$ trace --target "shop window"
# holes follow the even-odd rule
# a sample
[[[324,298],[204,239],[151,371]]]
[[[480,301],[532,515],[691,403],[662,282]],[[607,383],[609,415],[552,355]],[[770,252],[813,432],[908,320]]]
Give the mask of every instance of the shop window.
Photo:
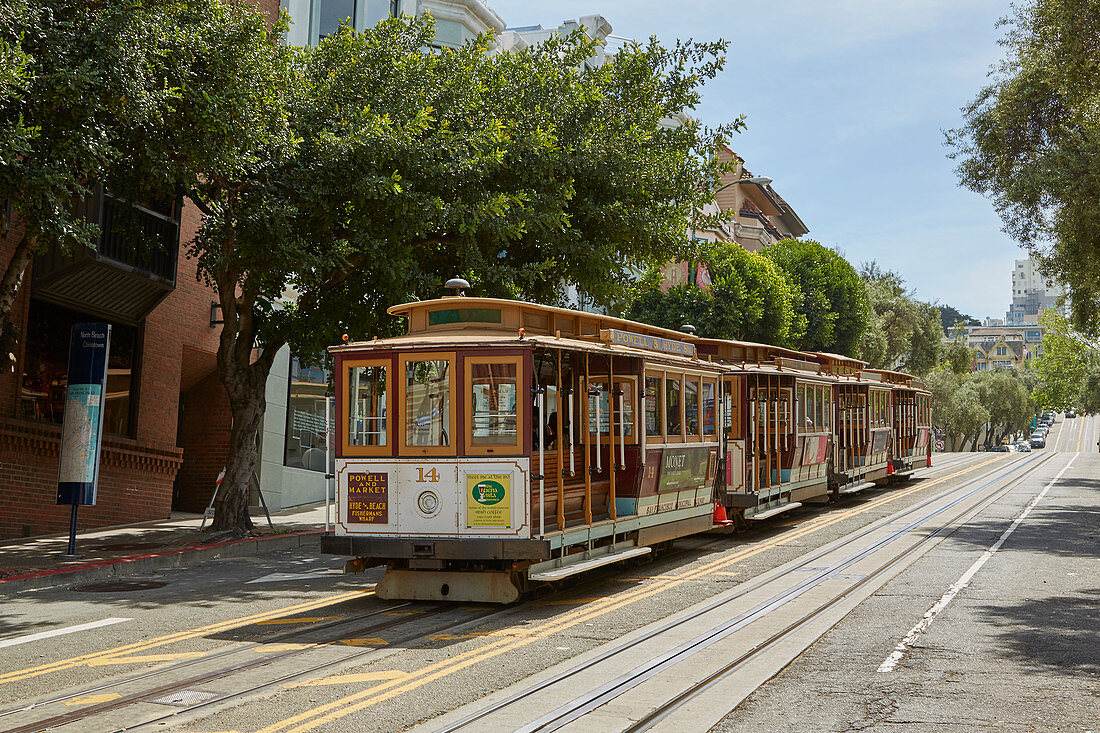
[[[453,355],[448,355],[452,358],[426,358],[419,360],[401,359],[402,371],[401,375],[404,431],[404,447],[421,454],[454,454],[454,444],[451,438],[454,428],[454,420],[451,397],[453,390]]]
[[[327,430],[332,427],[334,418],[330,409],[328,417],[329,423],[326,427],[326,402],[331,394],[329,388],[330,372],[321,366],[302,364],[295,356],[290,359],[290,373],[287,404],[287,421],[285,437],[284,465],[318,471],[325,471],[326,441]]]
[[[81,323],[104,323],[109,321],[32,298],[27,321],[25,356],[23,363],[19,401],[19,415],[24,418],[60,424],[63,419],[68,369],[68,349],[72,326]],[[103,432],[130,437],[135,435],[136,390],[139,347],[137,328],[112,322],[109,350],[107,382],[103,416]]]

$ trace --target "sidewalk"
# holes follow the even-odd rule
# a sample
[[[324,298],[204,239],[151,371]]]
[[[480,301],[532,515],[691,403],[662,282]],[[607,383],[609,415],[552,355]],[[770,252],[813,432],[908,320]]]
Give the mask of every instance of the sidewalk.
[[[68,541],[68,534],[0,541],[0,594],[119,575],[145,572],[156,568],[187,565],[222,556],[261,554],[315,544],[324,529],[325,507],[323,503],[291,508],[271,515],[274,530],[270,528],[264,515],[252,516],[258,537],[236,538],[230,533],[199,531],[203,515],[177,512],[165,520],[77,532],[76,544],[77,559],[64,558]]]

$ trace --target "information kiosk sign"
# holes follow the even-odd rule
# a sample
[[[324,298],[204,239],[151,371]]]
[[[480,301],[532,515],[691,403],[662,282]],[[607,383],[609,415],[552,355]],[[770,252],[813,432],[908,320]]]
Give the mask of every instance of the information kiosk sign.
[[[107,373],[111,328],[110,324],[78,324],[73,327],[70,342],[68,376],[62,433],[58,482],[57,505],[72,504],[69,550],[70,555],[74,553],[77,506],[96,504],[96,491],[101,454],[101,438],[106,395]]]

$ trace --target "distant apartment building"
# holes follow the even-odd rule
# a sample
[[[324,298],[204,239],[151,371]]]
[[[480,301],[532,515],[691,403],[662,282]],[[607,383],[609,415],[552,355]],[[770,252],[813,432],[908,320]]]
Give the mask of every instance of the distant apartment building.
[[[965,334],[965,345],[974,350],[975,356],[971,364],[971,371],[984,371],[1009,368],[1021,368],[1031,359],[1041,355],[1043,328],[1037,325],[1007,326],[999,323],[1000,319],[986,319],[986,325],[967,327]],[[962,339],[962,334],[945,338],[945,342]],[[995,320],[996,324],[988,323]]]
[[[1043,277],[1036,264],[1031,258],[1015,260],[1012,277],[1012,293],[1011,304],[1006,314],[1005,322],[1010,325],[1037,324],[1045,310],[1054,309],[1064,313],[1064,306],[1061,302],[1064,298],[1065,292],[1062,287]]]
[[[982,371],[1013,368],[1020,368],[1026,359],[1030,358],[1030,351],[1026,348],[1022,339],[999,337],[978,342],[974,347],[975,351],[975,359],[972,366],[972,371]]]
[[[724,174],[719,184],[714,202],[702,211],[706,214],[721,214],[722,221],[716,228],[692,231],[692,237],[714,241],[733,242],[750,251],[758,251],[785,238],[797,238],[808,233],[808,228],[794,210],[775,190],[765,177],[755,175],[746,168],[744,159],[725,145],[719,151],[719,159],[734,166]]]
[[[723,146],[718,152],[722,162],[732,162],[733,167],[722,176],[714,201],[703,208],[702,213],[711,216],[717,215],[717,225],[711,228],[689,230],[689,239],[711,242],[727,242],[736,244],[749,251],[759,251],[784,239],[800,237],[808,233],[808,228],[790,205],[774,190],[769,179],[755,175],[745,167],[745,161],[728,147]],[[690,283],[706,290],[710,283],[710,276],[703,263],[673,262],[663,268],[662,290],[677,286]]]

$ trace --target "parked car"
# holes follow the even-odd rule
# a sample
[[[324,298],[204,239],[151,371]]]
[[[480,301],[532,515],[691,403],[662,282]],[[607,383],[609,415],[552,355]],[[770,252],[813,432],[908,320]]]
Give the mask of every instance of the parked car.
[[[1013,452],[1011,446],[1004,444],[1000,444],[1002,445],[997,445],[990,448],[990,452]]]
[[[1040,432],[1035,432],[1030,435],[1029,443],[1032,448],[1045,448],[1045,435]]]
[[[1066,412],[1066,418],[1076,418],[1077,416],[1074,410],[1072,409],[1071,409]]]
[[[1028,442],[1022,441],[1016,443],[1014,447],[1019,452],[1031,452],[1031,447]]]

